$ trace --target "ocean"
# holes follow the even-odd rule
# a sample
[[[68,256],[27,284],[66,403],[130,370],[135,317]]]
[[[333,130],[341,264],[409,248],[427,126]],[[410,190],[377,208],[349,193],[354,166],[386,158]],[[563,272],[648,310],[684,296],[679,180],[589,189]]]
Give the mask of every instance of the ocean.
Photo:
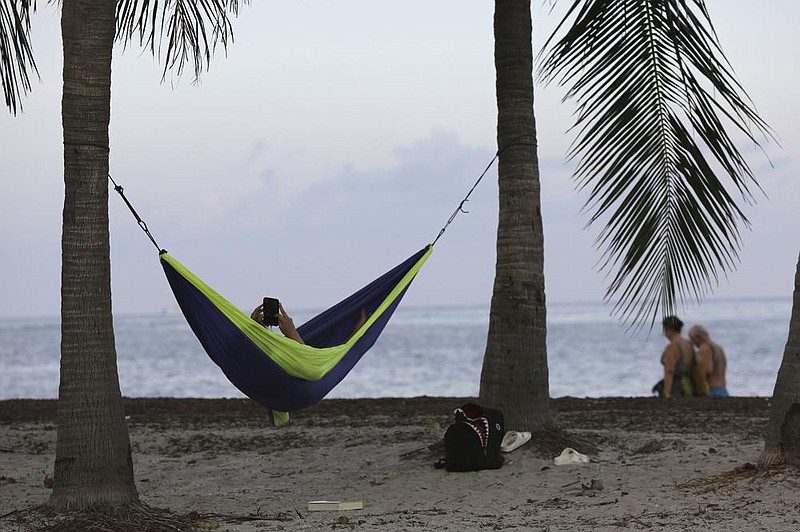
[[[401,306],[374,347],[328,397],[342,398],[438,396],[477,396],[488,325],[488,305],[439,308],[418,308]],[[652,331],[633,332],[610,316],[611,307],[602,303],[548,303],[547,346],[551,397],[650,396],[652,385],[662,377],[660,358],[665,342],[658,326]],[[165,314],[116,316],[114,324],[122,395],[133,397],[242,397],[204,352],[181,315]],[[687,327],[697,321],[707,326],[713,339],[725,348],[728,359],[727,385],[732,396],[771,396],[788,333],[792,299],[713,300],[681,316]],[[58,318],[0,318],[0,399],[58,397],[60,328]],[[302,323],[314,313],[295,313],[295,323]]]

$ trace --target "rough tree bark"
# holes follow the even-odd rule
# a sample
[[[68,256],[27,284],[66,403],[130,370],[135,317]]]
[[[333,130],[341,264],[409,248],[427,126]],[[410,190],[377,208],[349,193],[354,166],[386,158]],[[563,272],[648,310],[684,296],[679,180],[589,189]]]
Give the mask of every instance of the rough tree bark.
[[[124,417],[118,377],[111,305],[108,206],[109,134],[112,54],[115,31],[115,0],[64,0],[62,8],[62,32],[64,53],[62,115],[64,142],[64,173],[65,193],[62,241],[62,328],[58,426],[53,491],[46,506],[58,510],[82,509],[133,504],[139,501],[134,482],[129,436]]]
[[[546,314],[544,272],[543,230],[540,203],[540,187],[534,111],[532,33],[531,7],[530,0],[496,0],[495,5],[494,27],[497,104],[498,108],[497,139],[499,155],[499,212],[496,269],[490,313],[490,323],[481,376],[480,401],[503,411],[508,429],[535,430],[551,425],[546,340]]]
[[[765,449],[758,461],[761,467],[768,467],[780,461],[800,462],[800,256],[798,258],[794,283],[793,302],[788,336],[781,365],[776,379],[765,440]]]

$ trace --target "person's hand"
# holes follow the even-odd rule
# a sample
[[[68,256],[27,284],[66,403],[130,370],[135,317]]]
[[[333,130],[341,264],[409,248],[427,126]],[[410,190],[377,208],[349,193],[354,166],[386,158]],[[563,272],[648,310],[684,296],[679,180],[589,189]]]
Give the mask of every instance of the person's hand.
[[[297,331],[292,319],[285,310],[281,304],[279,304],[279,312],[277,316],[279,329],[287,337],[295,340],[301,343],[305,343]]]
[[[297,330],[296,329],[292,319],[281,305],[279,305],[279,312],[277,316],[278,324],[280,330],[285,336],[290,337],[290,333]]]
[[[260,324],[263,324],[264,319],[263,310],[263,302],[262,304],[255,308],[251,314],[251,318]]]

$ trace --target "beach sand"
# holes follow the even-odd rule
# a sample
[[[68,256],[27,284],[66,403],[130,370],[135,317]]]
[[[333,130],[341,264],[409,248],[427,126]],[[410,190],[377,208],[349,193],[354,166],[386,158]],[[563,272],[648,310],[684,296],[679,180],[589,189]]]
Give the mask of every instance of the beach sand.
[[[501,469],[452,474],[432,465],[443,455],[442,436],[454,409],[469,398],[422,398],[326,400],[311,409],[293,414],[291,425],[279,429],[268,426],[263,408],[246,399],[125,399],[137,488],[144,504],[187,516],[198,529],[227,531],[394,530],[665,530],[783,531],[800,530],[800,469],[786,465],[760,471],[755,465],[761,451],[770,403],[764,398],[699,398],[662,400],[651,398],[554,399],[551,403],[557,426],[587,445],[577,450],[589,453],[591,463],[557,466],[552,459],[561,451],[548,435],[534,434],[530,443],[506,455],[507,462]],[[52,474],[56,439],[56,402],[44,400],[0,400],[0,530],[29,530],[25,509],[45,503],[49,494],[47,477]],[[308,500],[364,501],[362,510],[308,512]]]

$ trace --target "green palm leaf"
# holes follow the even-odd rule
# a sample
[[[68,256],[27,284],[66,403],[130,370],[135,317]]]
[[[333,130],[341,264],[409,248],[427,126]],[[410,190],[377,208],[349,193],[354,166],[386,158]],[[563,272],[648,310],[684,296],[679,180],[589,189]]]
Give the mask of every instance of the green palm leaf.
[[[237,16],[241,4],[249,3],[247,0],[164,0],[119,0],[117,4],[117,39],[126,45],[137,36],[140,45],[150,48],[153,55],[163,61],[164,66],[163,77],[173,68],[179,77],[188,63],[192,64],[195,80],[199,77],[203,71],[208,69],[212,57],[217,45],[221,43],[225,49],[233,39],[233,31],[229,15]]]
[[[0,83],[2,87],[6,105],[13,115],[22,110],[21,97],[31,91],[30,74],[31,69],[38,77],[38,71],[34,60],[30,42],[30,12],[36,9],[35,0],[0,0]]]
[[[539,72],[545,82],[556,81],[569,87],[565,98],[577,101],[575,128],[577,135],[568,155],[579,160],[574,176],[581,190],[589,192],[584,209],[589,215],[589,225],[604,219],[606,223],[596,242],[603,252],[599,270],[610,273],[606,299],[616,301],[614,312],[630,323],[639,324],[673,312],[677,301],[689,298],[700,299],[737,265],[740,246],[739,226],[749,223],[738,202],[753,203],[752,188],[758,186],[753,173],[726,130],[726,126],[760,147],[758,138],[774,138],[767,124],[759,117],[741,85],[736,80],[720,46],[703,0],[575,0],[545,46]],[[738,199],[728,191],[735,189]]]

